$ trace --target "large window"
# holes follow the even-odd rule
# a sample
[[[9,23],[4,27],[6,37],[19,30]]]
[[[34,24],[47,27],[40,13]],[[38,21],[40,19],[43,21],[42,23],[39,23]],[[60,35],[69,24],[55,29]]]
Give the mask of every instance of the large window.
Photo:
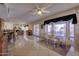
[[[45,25],[45,31],[49,36],[51,34],[55,36],[57,38],[66,40],[65,39],[75,40],[74,39],[74,23],[73,25],[71,21],[59,21],[61,22],[52,23],[54,24],[49,24]]]
[[[66,37],[66,23],[64,22],[61,23],[61,22],[57,23],[54,23],[54,36],[58,37],[56,38],[65,39]]]
[[[40,25],[39,24],[35,24],[34,26],[33,33],[34,37],[32,38],[34,38],[34,42],[39,41],[40,31]]]
[[[33,34],[39,36],[39,31],[40,29],[39,24],[35,24],[37,25],[34,25],[34,30]]]
[[[74,36],[75,30],[74,31],[75,27],[74,29],[74,24],[70,23],[70,29],[69,27],[70,31],[70,40],[74,40]]]
[[[48,27],[48,35],[52,35],[52,24],[49,24]]]
[[[48,35],[52,35],[53,34],[52,31],[52,24],[49,24],[45,25],[45,33]]]

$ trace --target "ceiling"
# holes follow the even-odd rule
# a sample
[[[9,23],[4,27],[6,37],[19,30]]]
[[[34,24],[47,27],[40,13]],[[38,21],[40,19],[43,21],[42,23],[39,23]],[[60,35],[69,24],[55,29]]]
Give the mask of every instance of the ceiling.
[[[42,3],[40,4],[36,3],[38,4],[32,3],[8,3],[7,5],[7,3],[4,5],[0,4],[0,17],[6,19],[4,20],[9,21],[14,22],[12,21],[17,22],[24,22],[29,23],[40,19],[54,14],[64,11],[70,9],[79,5],[79,4],[75,3],[68,3],[70,4],[66,3]],[[43,7],[47,8],[45,9],[51,12],[50,13],[46,13],[41,16],[33,14],[34,10],[34,9],[36,5],[38,5],[42,8]],[[9,15],[8,13],[8,9],[9,7]],[[8,5],[8,8],[7,7]]]

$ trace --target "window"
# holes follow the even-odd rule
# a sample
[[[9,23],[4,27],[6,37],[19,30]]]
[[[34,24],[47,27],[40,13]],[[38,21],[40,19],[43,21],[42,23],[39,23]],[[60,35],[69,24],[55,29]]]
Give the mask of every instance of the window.
[[[65,39],[66,37],[66,23],[64,22],[60,23],[54,23],[54,36],[61,39]]]
[[[52,24],[49,24],[48,27],[48,35],[52,35]]]
[[[45,33],[49,35],[52,35],[52,24],[49,24],[45,25]]]
[[[39,41],[39,37],[38,37],[40,34],[40,28],[39,24],[36,24],[35,23],[33,32],[34,36],[34,41],[36,41],[34,42]]]
[[[35,24],[37,25],[34,25],[34,33],[33,31],[34,35],[37,35],[38,37],[39,33],[39,27],[40,29],[39,24]]]
[[[74,29],[74,23],[73,25],[70,21],[70,29],[69,27],[70,31],[70,40],[74,40],[74,31],[75,27]]]
[[[70,32],[68,34],[71,40],[73,38],[74,40],[74,23],[73,25],[71,21],[59,21],[61,22],[57,22],[52,24],[46,24],[45,27],[45,33],[47,33],[49,35],[53,34],[55,37],[62,39],[66,39],[67,38],[66,35],[67,37],[67,32]]]

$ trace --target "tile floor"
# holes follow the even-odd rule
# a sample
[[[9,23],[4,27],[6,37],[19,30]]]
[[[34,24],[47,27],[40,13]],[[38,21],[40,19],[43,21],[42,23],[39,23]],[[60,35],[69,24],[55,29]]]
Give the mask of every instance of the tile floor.
[[[63,56],[53,50],[49,50],[51,49],[45,47],[41,45],[37,42],[35,41],[36,39],[35,40],[33,36],[28,37],[28,35],[25,39],[23,36],[19,36],[18,39],[16,39],[15,45],[11,48],[10,48],[8,53],[10,54],[8,55],[17,56]],[[75,56],[79,55],[79,52],[75,51],[74,47],[71,47],[68,52],[67,55],[68,56]]]

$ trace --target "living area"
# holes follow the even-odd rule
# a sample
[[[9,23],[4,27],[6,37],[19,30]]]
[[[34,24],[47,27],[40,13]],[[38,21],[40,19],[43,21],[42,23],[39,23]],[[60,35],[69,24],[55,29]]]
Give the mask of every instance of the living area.
[[[61,3],[56,4],[58,3],[53,4],[52,2],[52,4],[48,3],[40,3],[42,4],[36,3],[28,3],[30,4],[24,3],[18,3],[20,4],[14,3],[15,4],[9,3],[11,4],[7,3],[2,3],[4,4],[0,4],[1,7],[0,12],[4,13],[3,14],[3,17],[2,15],[0,16],[2,20],[0,24],[1,24],[0,27],[0,31],[1,35],[0,36],[1,40],[0,43],[1,41],[0,48],[1,52],[0,53],[2,55],[11,55],[18,56],[22,55],[27,56],[40,56],[44,55],[53,56],[68,56],[66,55],[70,56],[79,55],[79,45],[78,41],[79,42],[78,38],[79,32],[79,27],[78,29],[79,24],[78,20],[79,14],[78,15],[79,11],[79,4],[75,3],[77,4],[71,4],[73,3],[69,4]],[[7,15],[4,14],[6,13]]]

